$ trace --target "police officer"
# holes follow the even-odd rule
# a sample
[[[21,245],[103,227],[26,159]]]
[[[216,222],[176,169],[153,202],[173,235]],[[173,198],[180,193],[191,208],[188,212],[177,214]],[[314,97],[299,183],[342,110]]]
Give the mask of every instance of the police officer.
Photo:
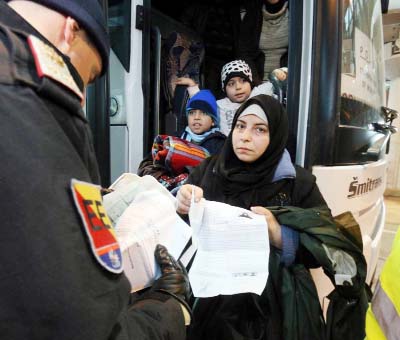
[[[82,339],[86,340],[119,339],[185,339],[185,324],[190,321],[189,310],[184,299],[188,291],[188,277],[163,246],[157,247],[155,254],[163,274],[150,291],[139,297],[130,296],[130,286],[122,271],[121,253],[112,228],[102,206],[99,187],[93,184],[100,181],[88,124],[81,110],[86,85],[105,72],[108,65],[109,47],[104,18],[97,0],[41,0],[29,1],[15,0],[7,2],[0,0],[0,153],[1,217],[0,278],[0,339]]]

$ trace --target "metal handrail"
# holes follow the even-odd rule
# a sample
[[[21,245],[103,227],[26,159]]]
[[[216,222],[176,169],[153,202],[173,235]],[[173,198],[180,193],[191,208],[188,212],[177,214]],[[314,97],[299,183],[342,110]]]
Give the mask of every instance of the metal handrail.
[[[154,92],[153,113],[154,121],[154,135],[160,134],[160,99],[161,77],[161,34],[160,30],[157,26],[153,26],[152,28],[155,34],[155,44],[154,63],[155,67]]]

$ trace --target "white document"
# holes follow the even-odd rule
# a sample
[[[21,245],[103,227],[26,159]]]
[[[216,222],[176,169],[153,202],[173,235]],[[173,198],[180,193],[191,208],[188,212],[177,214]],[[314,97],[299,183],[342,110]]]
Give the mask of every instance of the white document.
[[[139,193],[148,191],[149,190],[157,190],[159,194],[168,198],[175,204],[176,198],[152,176],[143,176],[143,177],[130,173],[123,173],[109,188],[115,190],[103,197],[103,205],[107,212],[107,214],[114,226],[117,224],[119,217],[123,214],[125,210]]]
[[[220,295],[228,295],[242,293],[255,293],[260,295],[264,289],[268,280],[269,243],[267,223],[264,216],[256,214],[248,210],[222,203],[203,199],[198,203],[191,204],[189,215],[193,235],[192,236],[193,243],[197,246],[197,252],[189,273],[189,277],[193,292],[195,297],[210,297]]]
[[[104,205],[108,215],[111,215],[115,224],[116,236],[119,242],[122,252],[124,272],[131,284],[132,291],[136,291],[152,285],[155,279],[160,276],[160,271],[154,256],[154,251],[157,244],[161,244],[166,247],[171,255],[178,259],[191,236],[191,229],[179,216],[175,210],[175,197],[159,183],[154,177],[148,176],[141,177],[133,174],[125,174],[111,186],[115,191],[104,196]]]

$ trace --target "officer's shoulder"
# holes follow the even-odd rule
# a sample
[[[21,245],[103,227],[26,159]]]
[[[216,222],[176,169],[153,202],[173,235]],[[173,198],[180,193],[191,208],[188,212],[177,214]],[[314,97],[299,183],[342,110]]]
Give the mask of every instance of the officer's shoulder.
[[[73,78],[67,65],[59,52],[55,48],[39,38],[33,35],[28,35],[28,43],[35,62],[36,70],[39,78],[47,77],[67,88],[75,94],[83,101],[83,94]]]

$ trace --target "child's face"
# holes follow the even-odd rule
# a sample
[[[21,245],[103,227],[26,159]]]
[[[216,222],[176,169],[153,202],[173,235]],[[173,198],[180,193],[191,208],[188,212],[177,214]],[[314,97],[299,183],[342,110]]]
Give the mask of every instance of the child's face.
[[[237,121],[232,133],[232,144],[235,155],[242,161],[247,163],[251,163],[257,160],[266,150],[270,142],[270,137],[268,124],[258,116],[251,114],[240,117]]]
[[[238,103],[242,103],[248,99],[250,95],[251,91],[251,86],[249,82],[241,77],[237,76],[239,77],[232,77],[228,82],[225,88],[226,93],[228,98],[233,102]]]
[[[207,131],[210,130],[213,125],[213,121],[212,118],[201,110],[196,109],[194,110],[190,110],[188,114],[188,125],[191,130],[196,134],[202,134]]]

